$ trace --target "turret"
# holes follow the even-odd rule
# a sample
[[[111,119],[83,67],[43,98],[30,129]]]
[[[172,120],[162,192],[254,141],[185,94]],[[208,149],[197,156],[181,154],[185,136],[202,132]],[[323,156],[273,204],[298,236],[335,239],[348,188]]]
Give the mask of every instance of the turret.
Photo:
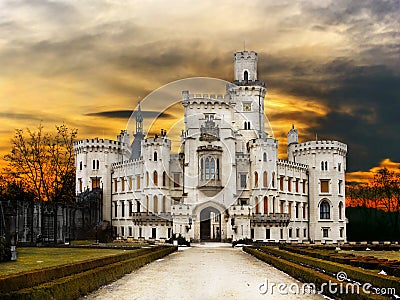
[[[256,52],[252,51],[251,52],[245,51],[240,52],[236,52],[234,55],[234,80],[240,82],[257,81],[257,70],[258,56]]]
[[[292,127],[291,129],[288,133],[287,137],[287,141],[288,145],[287,150],[288,160],[290,161],[294,161],[295,159],[293,155],[294,145],[298,144],[298,130],[294,128],[294,126],[292,123]]]

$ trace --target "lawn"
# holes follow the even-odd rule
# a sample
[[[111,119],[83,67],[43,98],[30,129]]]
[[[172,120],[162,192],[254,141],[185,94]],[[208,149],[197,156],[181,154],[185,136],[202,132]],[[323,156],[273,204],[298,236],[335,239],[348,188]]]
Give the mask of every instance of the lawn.
[[[14,262],[10,262],[0,263],[0,276],[12,274],[29,270],[37,269],[65,264],[97,258],[120,254],[126,251],[133,251],[135,250],[109,249],[90,249],[68,248],[17,248],[18,256],[18,260]]]
[[[372,256],[376,258],[383,259],[396,260],[400,260],[400,251],[354,251],[342,250],[344,251],[339,251],[339,253],[347,254],[351,254],[363,256]]]

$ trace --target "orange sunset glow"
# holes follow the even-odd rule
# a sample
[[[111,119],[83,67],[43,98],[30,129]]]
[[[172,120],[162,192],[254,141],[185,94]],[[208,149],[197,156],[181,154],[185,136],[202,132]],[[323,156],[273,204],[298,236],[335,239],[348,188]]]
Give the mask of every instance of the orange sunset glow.
[[[300,142],[316,139],[336,139],[348,144],[347,181],[363,182],[371,178],[371,174],[381,167],[396,171],[400,171],[400,122],[398,116],[400,109],[400,41],[399,6],[397,1],[253,1],[224,1],[216,3],[209,1],[73,1],[23,0],[0,2],[0,156],[4,157],[11,149],[10,141],[16,128],[36,128],[41,122],[47,130],[53,130],[57,123],[78,129],[78,139],[98,137],[114,139],[121,129],[133,130],[128,118],[140,99],[145,99],[153,91],[172,82],[189,77],[207,77],[233,81],[233,53],[245,48],[259,53],[258,77],[266,83],[265,111],[274,136],[280,143],[280,158],[286,157],[286,134],[293,123],[299,130]],[[165,97],[144,106],[144,129],[151,135],[163,128],[168,130],[176,152],[179,146],[179,135],[182,124],[183,109],[178,103],[165,109],[170,100]],[[0,167],[6,166],[6,162],[0,159]],[[163,117],[153,121],[161,111]]]

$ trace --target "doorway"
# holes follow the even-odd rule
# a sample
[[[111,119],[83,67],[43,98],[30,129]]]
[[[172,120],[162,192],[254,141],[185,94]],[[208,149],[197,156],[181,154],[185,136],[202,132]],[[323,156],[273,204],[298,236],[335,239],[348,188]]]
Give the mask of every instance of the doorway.
[[[210,241],[221,242],[221,215],[219,211],[215,208],[211,207],[208,207],[203,209],[200,213],[200,241]]]

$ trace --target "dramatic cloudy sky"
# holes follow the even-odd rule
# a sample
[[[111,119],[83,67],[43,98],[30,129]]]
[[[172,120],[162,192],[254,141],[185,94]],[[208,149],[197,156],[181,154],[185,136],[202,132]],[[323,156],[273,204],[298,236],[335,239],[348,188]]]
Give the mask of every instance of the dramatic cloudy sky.
[[[302,142],[309,138],[339,139],[349,145],[348,166],[349,178],[354,181],[380,165],[399,169],[400,153],[400,23],[400,4],[399,0],[387,1],[358,0],[310,1],[157,1],[76,0],[52,1],[46,0],[0,0],[0,156],[10,150],[9,142],[15,128],[34,127],[42,121],[47,128],[62,122],[79,129],[79,138],[96,137],[112,138],[126,126],[129,113],[136,105],[138,97],[143,98],[152,91],[172,81],[193,76],[207,76],[232,81],[232,58],[234,52],[242,50],[245,39],[247,48],[259,52],[259,77],[267,82],[266,112],[277,138],[285,145],[285,134],[293,122],[299,128]],[[179,118],[180,108],[174,108],[161,117],[166,120]],[[145,114],[147,122],[158,112],[154,109]]]

